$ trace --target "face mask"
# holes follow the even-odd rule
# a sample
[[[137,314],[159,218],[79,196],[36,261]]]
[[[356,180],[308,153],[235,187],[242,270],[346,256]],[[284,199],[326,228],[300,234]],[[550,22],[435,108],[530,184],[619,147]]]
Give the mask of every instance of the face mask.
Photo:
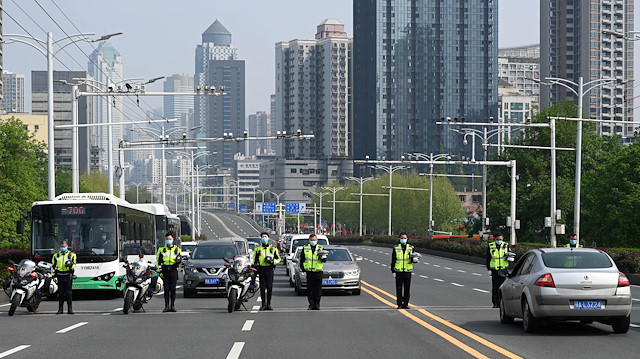
[[[405,244],[407,243],[407,239],[405,238],[401,238],[400,241],[401,244]]]
[[[310,241],[310,245],[312,246],[316,246],[317,245],[317,241]]]
[[[171,245],[173,244],[173,240],[166,240],[166,245],[170,246]]]
[[[572,245],[576,245],[577,244],[577,240],[570,240],[570,244]]]
[[[68,248],[66,247],[60,247],[60,251],[64,253],[65,252],[67,252]]]
[[[269,240],[268,238],[264,237],[262,237],[261,240],[263,244],[267,244]]]
[[[503,241],[501,240],[496,240],[495,242],[497,245],[501,245]]]
[[[106,234],[105,236],[101,236],[102,241],[103,240],[106,240],[107,238]]]

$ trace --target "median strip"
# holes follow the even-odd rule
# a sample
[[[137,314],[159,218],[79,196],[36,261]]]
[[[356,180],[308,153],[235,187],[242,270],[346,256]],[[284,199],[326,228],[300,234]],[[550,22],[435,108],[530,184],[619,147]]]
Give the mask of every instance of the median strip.
[[[521,357],[471,332],[467,331],[467,330],[452,323],[423,309],[417,310],[424,315],[454,330],[503,355],[509,358],[514,359],[522,359]],[[387,292],[368,283],[362,280],[362,284],[366,285],[391,298],[396,299],[396,297]],[[416,305],[411,303],[412,307]],[[362,289],[365,290],[364,286]],[[401,312],[404,310],[400,310]]]
[[[61,334],[66,333],[72,330],[88,324],[88,322],[81,322],[63,329],[57,331],[56,333],[57,333]]]
[[[11,349],[0,353],[0,358],[4,358],[10,355],[18,352],[25,349],[30,347],[30,345],[21,345]]]

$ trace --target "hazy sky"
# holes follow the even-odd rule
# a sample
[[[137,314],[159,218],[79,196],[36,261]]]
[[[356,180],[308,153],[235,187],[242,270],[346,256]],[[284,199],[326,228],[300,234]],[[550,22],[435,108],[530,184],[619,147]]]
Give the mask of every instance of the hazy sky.
[[[125,77],[143,77],[147,79],[179,73],[194,73],[195,46],[201,42],[201,33],[217,19],[232,33],[240,58],[246,61],[246,114],[269,110],[269,95],[274,92],[274,43],[299,38],[313,38],[318,24],[327,18],[336,18],[344,23],[349,36],[353,36],[352,2],[345,0],[310,1],[306,0],[246,0],[230,1],[208,0],[122,0],[100,1],[74,0],[4,0],[3,30],[5,34],[29,34],[42,39],[46,38],[45,31],[52,31],[54,40],[66,36],[60,27],[68,34],[77,33],[76,26],[83,32],[94,32],[98,35],[117,32],[125,33],[111,40],[112,45],[121,53]],[[506,47],[539,43],[539,0],[499,0],[499,47]],[[27,87],[26,108],[30,111],[30,70],[46,70],[46,58],[33,49],[23,44],[4,45],[4,70],[27,75]],[[54,67],[57,70],[68,70],[60,62],[74,70],[87,69],[88,59],[75,45],[66,48],[70,56],[61,51]],[[147,97],[140,105],[143,110],[162,106],[162,99]],[[89,44],[79,43],[80,48],[88,55],[94,50]],[[146,87],[150,91],[162,91],[162,82]],[[140,116],[141,112],[132,113],[130,107],[127,112],[132,119]],[[56,4],[64,11],[74,25],[56,8]],[[41,9],[38,3],[50,14],[57,24]],[[19,27],[10,17],[15,18],[24,29]]]

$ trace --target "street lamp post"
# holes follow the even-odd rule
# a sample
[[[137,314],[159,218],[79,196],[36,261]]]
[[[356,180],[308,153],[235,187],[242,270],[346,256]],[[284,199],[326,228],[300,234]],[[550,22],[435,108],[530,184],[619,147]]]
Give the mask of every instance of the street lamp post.
[[[362,236],[363,234],[363,184],[368,181],[375,179],[374,177],[346,177],[347,180],[355,181],[355,182],[359,183],[360,187],[359,208],[359,235]]]
[[[345,189],[345,187],[322,187],[322,189],[326,190],[332,193],[333,197],[333,206],[332,213],[333,211],[332,228],[332,235],[335,236],[336,224],[336,203],[335,194],[339,191]]]
[[[372,167],[375,169],[379,169],[383,170],[388,173],[390,177],[389,180],[389,192],[388,197],[389,195],[388,208],[388,236],[392,236],[392,182],[393,172],[400,170],[408,168],[402,165],[398,166],[388,165],[389,166],[377,165]]]
[[[262,190],[256,189],[256,192],[259,192],[262,196],[262,201],[264,207],[264,196],[267,192],[271,192],[268,190]],[[261,215],[262,220],[262,224],[263,228],[265,226],[264,215],[264,209]],[[255,213],[255,209],[254,207],[254,211]]]
[[[433,191],[433,181],[434,173],[433,175],[434,163],[432,162],[444,159],[448,160],[451,159],[451,155],[445,154],[439,154],[435,155],[431,152],[429,155],[417,153],[412,154],[417,158],[424,159],[430,161],[429,166],[430,170],[429,175],[430,179],[429,192],[429,217],[428,228],[429,236],[432,237],[433,231]],[[471,160],[475,163],[475,158]]]
[[[320,199],[319,219],[319,223],[322,228],[322,218],[323,202],[323,198],[324,196],[329,194],[330,193],[322,192],[314,192],[314,195],[318,196]],[[317,234],[317,227],[315,230]]]
[[[277,199],[277,203],[276,210],[278,214],[278,233],[280,237],[282,234],[282,228],[284,225],[284,219],[281,213],[280,204],[280,197],[286,193],[284,191],[280,193],[279,194],[272,191],[270,191]],[[282,219],[282,223],[280,223],[281,221]]]

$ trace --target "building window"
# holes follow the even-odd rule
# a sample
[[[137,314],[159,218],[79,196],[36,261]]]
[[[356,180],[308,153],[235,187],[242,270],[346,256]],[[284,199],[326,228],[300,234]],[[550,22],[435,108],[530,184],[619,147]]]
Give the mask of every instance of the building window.
[[[290,171],[290,173],[297,173],[297,169],[293,168],[291,168]]]

